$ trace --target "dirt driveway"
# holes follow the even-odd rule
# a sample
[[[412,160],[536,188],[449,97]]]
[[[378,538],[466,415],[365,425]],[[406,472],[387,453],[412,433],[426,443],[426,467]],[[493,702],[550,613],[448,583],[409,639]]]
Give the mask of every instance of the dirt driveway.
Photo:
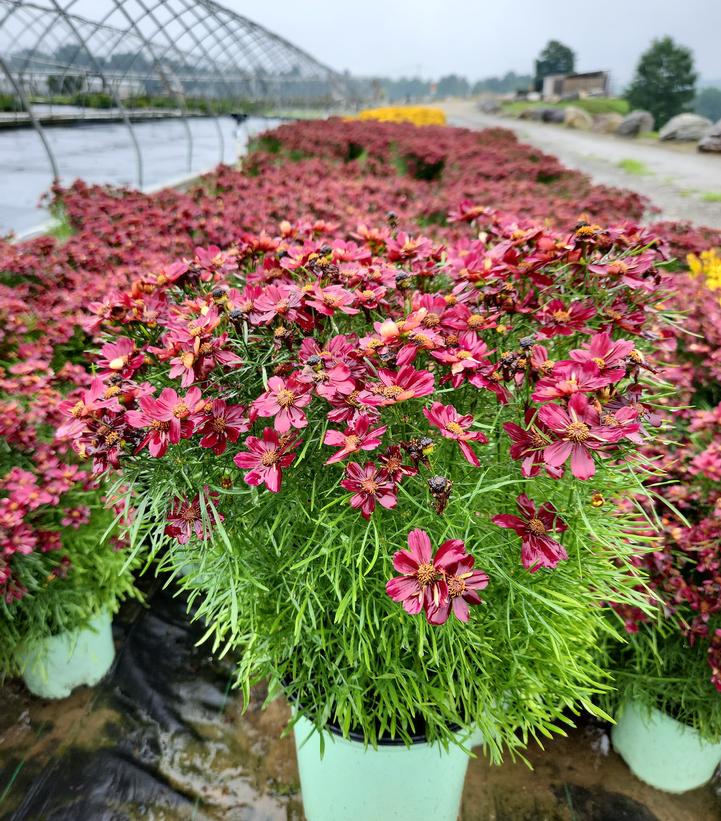
[[[557,125],[525,121],[485,114],[479,111],[474,102],[458,100],[440,104],[447,114],[449,124],[471,128],[502,127],[515,131],[519,139],[557,157],[567,166],[587,173],[595,182],[630,189],[647,197],[661,212],[647,215],[649,219],[687,220],[699,225],[721,228],[721,154],[700,154],[695,149],[695,145],[660,143],[650,140],[631,139],[570,129]]]

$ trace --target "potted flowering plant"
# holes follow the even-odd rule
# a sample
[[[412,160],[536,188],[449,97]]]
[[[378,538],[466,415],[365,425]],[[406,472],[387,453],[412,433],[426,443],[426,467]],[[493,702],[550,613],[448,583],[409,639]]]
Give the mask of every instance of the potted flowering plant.
[[[81,469],[67,443],[49,441],[53,424],[62,432],[62,394],[56,389],[54,375],[36,374],[29,384],[13,377],[3,379],[6,391],[12,383],[14,398],[0,401],[4,426],[0,462],[0,668],[0,678],[20,673],[31,693],[48,698],[65,698],[77,684],[95,685],[107,671],[115,656],[110,622],[122,598],[136,594],[131,565],[119,539],[113,535],[115,514],[108,509],[103,492],[88,470]]]
[[[425,238],[382,230],[318,237],[309,224],[286,225],[282,236],[248,235],[224,252],[216,248],[148,273],[126,293],[110,294],[104,304],[106,340],[96,356],[97,382],[84,400],[74,447],[93,458],[98,472],[117,467],[137,509],[129,538],[187,569],[182,582],[217,651],[238,653],[238,681],[247,697],[251,683],[266,678],[292,701],[306,815],[310,818],[457,817],[470,731],[478,731],[491,758],[521,751],[530,739],[558,731],[580,707],[599,714],[592,698],[608,685],[595,653],[600,637],[614,632],[601,604],[649,609],[634,559],[652,543],[641,478],[652,469],[639,447],[653,433],[648,408],[660,388],[647,362],[645,331],[663,283],[657,240],[632,226],[606,230],[583,223],[569,235],[510,223],[478,209],[459,220],[489,219],[484,232],[443,247]],[[626,510],[612,511],[615,498],[632,499]],[[415,786],[399,796],[398,777]]]
[[[638,777],[659,789],[681,793],[708,783],[721,760],[721,540],[721,450],[717,439],[721,421],[721,405],[709,410],[688,409],[677,415],[671,445],[655,448],[664,468],[665,480],[657,489],[656,503],[662,520],[661,549],[637,559],[647,572],[651,599],[657,603],[655,616],[632,608],[619,607],[629,633],[629,641],[610,650],[610,663],[619,687],[611,706],[620,716],[611,736],[615,747]]]

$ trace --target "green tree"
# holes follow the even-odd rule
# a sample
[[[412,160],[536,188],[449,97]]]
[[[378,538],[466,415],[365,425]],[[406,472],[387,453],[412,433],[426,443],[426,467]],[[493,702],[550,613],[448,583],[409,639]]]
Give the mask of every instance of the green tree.
[[[721,118],[721,88],[712,87],[708,87],[701,90],[698,94],[695,101],[694,109],[698,114],[706,117],[715,122]]]
[[[695,86],[697,75],[694,69],[694,62],[691,50],[675,43],[671,37],[667,36],[659,40],[654,40],[648,50],[642,54],[631,84],[627,90],[626,96],[632,108],[648,110],[654,117],[657,129],[674,116],[690,109],[695,96]]]
[[[469,91],[469,84],[465,77],[452,74],[440,78],[437,85],[436,96],[441,97],[448,97],[453,96],[464,97],[468,95]]]
[[[575,68],[575,54],[571,48],[556,40],[551,40],[546,45],[535,62],[535,89],[541,91],[544,77],[554,74],[568,74],[573,72]]]

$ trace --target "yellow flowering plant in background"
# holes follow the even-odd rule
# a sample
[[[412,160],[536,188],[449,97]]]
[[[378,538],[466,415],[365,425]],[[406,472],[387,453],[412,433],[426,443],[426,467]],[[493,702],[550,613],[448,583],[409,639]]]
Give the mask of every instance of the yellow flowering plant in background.
[[[364,110],[347,119],[364,120],[373,120],[385,122],[409,122],[419,126],[428,125],[443,125],[447,122],[444,112],[439,108],[428,106],[388,106]]]
[[[687,257],[687,261],[691,274],[695,277],[702,276],[706,284],[710,289],[715,290],[721,289],[721,257],[715,249],[710,249],[700,253],[700,255],[690,254]]]

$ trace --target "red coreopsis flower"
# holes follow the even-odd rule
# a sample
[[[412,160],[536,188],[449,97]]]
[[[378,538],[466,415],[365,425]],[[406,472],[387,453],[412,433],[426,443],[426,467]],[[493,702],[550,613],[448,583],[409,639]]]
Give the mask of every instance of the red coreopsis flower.
[[[150,430],[138,446],[136,453],[147,445],[150,455],[154,457],[162,457],[166,452],[169,444],[177,444],[181,439],[191,437],[193,430],[193,424],[190,418],[197,410],[201,402],[201,391],[196,387],[189,390],[185,397],[181,397],[171,388],[164,388],[157,399],[152,396],[141,396],[138,402],[140,410],[131,410],[126,413],[126,420],[131,427]]]
[[[567,306],[559,299],[554,299],[535,315],[540,325],[540,332],[548,338],[558,335],[570,335],[577,332],[587,332],[587,321],[597,313],[595,307],[589,303],[573,302]]]
[[[474,441],[483,444],[488,444],[488,439],[482,432],[470,430],[474,420],[471,415],[460,415],[455,407],[451,405],[446,406],[439,402],[434,402],[430,409],[424,407],[423,412],[430,424],[439,429],[443,436],[457,441],[462,454],[471,465],[478,467],[481,463],[468,442]]]
[[[433,242],[429,239],[421,236],[414,238],[403,232],[399,232],[397,237],[388,239],[386,245],[387,245],[388,259],[391,261],[405,261],[415,259],[424,259],[430,257],[434,251]]]
[[[271,322],[276,316],[284,320],[293,321],[298,318],[302,297],[301,291],[294,285],[282,284],[278,285],[270,284],[263,288],[262,293],[255,298],[249,319],[252,323],[257,325]]]
[[[588,271],[598,276],[615,280],[632,289],[639,288],[644,288],[648,290],[653,290],[654,286],[655,271],[654,266],[656,255],[652,252],[633,256],[628,256],[621,259],[615,259],[588,265]]]
[[[223,334],[217,337],[199,336],[195,337],[192,343],[192,349],[181,350],[178,355],[170,359],[171,368],[169,374],[171,378],[181,377],[181,387],[189,387],[194,381],[205,379],[216,365],[229,366],[242,364],[240,357],[224,347],[228,339],[228,334]]]
[[[405,365],[397,372],[381,369],[378,374],[381,384],[369,385],[369,390],[361,391],[358,398],[361,403],[384,406],[393,404],[413,398],[420,398],[433,392],[435,385],[433,373],[425,370],[417,370],[410,365]]]
[[[191,500],[178,498],[174,500],[173,506],[167,518],[168,523],[165,529],[166,534],[176,539],[181,544],[187,544],[193,534],[202,541],[209,538],[211,530],[215,522],[212,511],[206,509],[205,522],[201,508],[200,493]],[[207,493],[206,487],[206,505],[214,505],[217,501],[218,493]],[[222,522],[224,516],[217,514]]]
[[[536,503],[526,495],[522,494],[517,497],[517,506],[521,516],[510,514],[499,514],[492,517],[491,521],[500,527],[513,529],[521,539],[521,558],[523,566],[531,572],[535,572],[543,567],[551,569],[555,568],[559,562],[568,558],[566,551],[559,542],[547,535],[549,531],[564,532],[568,527],[560,518],[558,512],[552,503],[547,502],[536,508]]]
[[[359,312],[357,308],[353,307],[355,300],[354,295],[350,292],[338,285],[333,285],[322,287],[316,282],[306,302],[307,305],[313,308],[319,313],[326,316],[332,316],[338,311],[350,315],[356,314]]]
[[[60,425],[57,431],[58,437],[63,438],[77,435],[84,430],[84,420],[99,410],[106,409],[119,413],[121,409],[116,395],[112,391],[108,397],[108,389],[103,380],[99,378],[95,378],[88,389],[81,392],[78,399],[76,392],[75,397],[61,402],[58,408],[63,416],[68,417],[68,421]]]
[[[396,602],[402,602],[404,608],[410,615],[415,615],[425,608],[427,617],[429,610],[446,601],[449,596],[446,581],[446,571],[449,566],[454,564],[466,556],[464,541],[456,539],[445,541],[439,548],[434,557],[429,536],[424,530],[414,529],[408,533],[408,550],[397,551],[393,557],[393,568],[402,575],[389,580],[386,585],[387,594]]]
[[[144,363],[144,354],[138,351],[133,340],[122,336],[114,342],[102,345],[100,356],[97,361],[100,376],[105,376],[113,374],[118,374],[125,378],[130,378]]]
[[[570,358],[577,362],[592,362],[597,365],[602,376],[608,380],[607,384],[619,382],[625,376],[626,370],[625,360],[632,352],[635,346],[632,341],[624,340],[613,341],[609,333],[600,333],[594,335],[589,342],[583,345],[581,349],[577,349],[570,352]]]
[[[195,427],[195,432],[201,436],[200,443],[201,447],[212,449],[216,455],[221,455],[226,449],[228,442],[235,443],[238,439],[240,434],[248,431],[250,427],[250,421],[247,417],[245,407],[237,405],[228,405],[224,400],[216,399],[202,407],[202,410],[192,416],[191,420]]]
[[[369,451],[379,447],[383,434],[387,431],[387,426],[381,426],[377,428],[370,429],[371,421],[367,414],[360,414],[348,428],[343,433],[335,430],[328,430],[325,435],[324,444],[341,449],[333,455],[324,464],[330,464],[340,461],[350,454],[363,450]]]
[[[345,364],[338,364],[327,368],[320,356],[310,357],[307,364],[296,375],[299,382],[314,386],[317,394],[332,402],[340,395],[340,400],[349,395],[355,390],[355,383],[351,375],[350,369]]]
[[[485,589],[489,584],[489,576],[481,570],[474,570],[475,558],[470,555],[466,555],[454,563],[445,566],[445,579],[447,594],[445,600],[441,599],[427,610],[427,620],[434,625],[439,625],[446,622],[451,612],[462,622],[469,622],[469,605],[477,605],[481,603],[481,599],[477,591]]]
[[[399,484],[404,477],[416,475],[419,471],[415,466],[403,464],[403,451],[399,445],[391,445],[384,453],[380,454],[378,458],[383,470],[395,484]]]
[[[636,417],[636,411],[630,407],[621,408],[615,415],[615,424],[602,424],[598,410],[591,404],[585,395],[576,393],[569,400],[567,409],[555,404],[547,404],[541,407],[538,413],[539,420],[560,439],[544,447],[544,462],[552,468],[560,468],[571,457],[571,471],[576,478],[583,480],[590,478],[595,474],[595,466],[592,453],[603,449],[638,431],[640,426],[633,421]]]
[[[278,376],[271,376],[268,381],[268,390],[253,402],[253,407],[260,417],[274,417],[274,428],[281,433],[287,433],[291,427],[301,429],[307,426],[307,418],[302,408],[307,406],[311,401],[310,388],[308,384],[301,382],[292,374],[287,381]]]
[[[445,364],[450,365],[451,381],[454,387],[458,387],[462,382],[465,375],[471,375],[480,369],[488,367],[491,363],[488,358],[489,350],[485,342],[473,331],[465,331],[459,337],[457,347],[449,347],[439,351],[432,351],[431,355],[438,360]]]
[[[343,488],[353,493],[350,502],[351,506],[360,509],[361,514],[365,519],[369,519],[377,503],[386,508],[394,508],[397,502],[396,489],[395,484],[387,474],[376,466],[373,462],[369,462],[362,466],[354,462],[347,464],[345,477],[340,483]]]
[[[68,508],[63,511],[63,516],[61,519],[61,524],[66,527],[70,527],[77,529],[86,524],[90,521],[90,516],[91,512],[88,506],[84,505],[72,508]]]
[[[295,459],[296,453],[290,452],[297,444],[298,440],[294,440],[292,436],[279,436],[277,431],[272,428],[265,428],[261,438],[250,436],[245,440],[246,451],[238,453],[234,458],[234,462],[240,469],[249,469],[244,478],[245,482],[252,486],[258,486],[264,483],[268,490],[276,493],[280,491],[282,482],[282,470],[290,466]]]
[[[608,385],[611,381],[608,376],[602,376],[599,367],[594,361],[562,361],[554,364],[549,376],[539,380],[532,395],[533,401],[542,402],[569,397],[577,393],[592,392]]]
[[[609,331],[616,327],[633,334],[638,335],[642,333],[646,319],[645,309],[628,303],[619,297],[614,302],[611,306],[606,308],[601,314],[609,320],[603,324],[603,329]]]
[[[522,460],[521,472],[524,477],[532,477],[538,474],[541,466],[544,466],[549,476],[556,478],[563,476],[563,469],[549,467],[544,461],[543,452],[550,439],[550,434],[542,423],[537,418],[533,408],[528,408],[525,413],[526,429],[512,422],[504,423],[503,427],[511,439],[510,456],[515,460]],[[544,436],[545,432],[549,436]]]

